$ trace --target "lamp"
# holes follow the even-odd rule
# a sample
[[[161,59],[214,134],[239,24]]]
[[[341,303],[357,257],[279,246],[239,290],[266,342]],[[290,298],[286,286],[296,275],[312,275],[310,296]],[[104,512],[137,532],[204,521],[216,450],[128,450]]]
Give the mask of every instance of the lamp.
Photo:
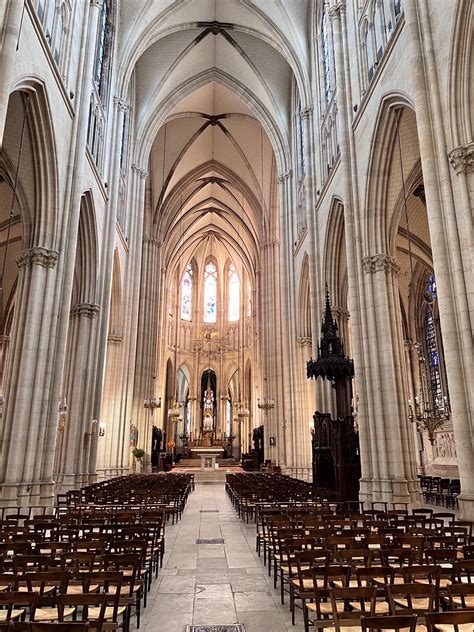
[[[426,359],[423,353],[423,349],[421,344],[417,342],[412,345],[417,353],[418,367],[419,390],[414,399],[414,404],[410,399],[408,400],[409,418],[411,422],[416,422],[421,429],[427,431],[429,440],[432,445],[434,444],[435,434],[436,430],[443,426],[451,417],[450,405],[446,394],[441,398],[436,398],[433,407],[430,404],[426,374]]]
[[[444,394],[440,397],[433,398],[429,391],[427,377],[427,362],[423,345],[417,341],[410,346],[416,351],[417,357],[418,378],[417,393],[414,398],[414,403],[408,398],[408,417],[410,421],[417,424],[418,428],[427,432],[430,443],[434,444],[436,430],[443,426],[451,417],[450,407],[448,397]],[[403,197],[403,206],[405,217],[408,246],[408,251],[410,266],[411,282],[413,281],[414,275],[412,244],[407,203],[406,187],[405,183],[400,135],[400,113],[396,112],[396,129]],[[417,329],[418,322],[417,315],[417,302],[415,297],[414,309],[415,317],[415,328]]]
[[[266,396],[265,396],[260,399],[260,397],[257,401],[257,404],[258,408],[264,411],[265,415],[267,415],[269,410],[272,410],[275,406],[275,400]],[[264,383],[266,386],[267,379],[268,378],[264,377]],[[266,392],[266,387],[265,390]]]

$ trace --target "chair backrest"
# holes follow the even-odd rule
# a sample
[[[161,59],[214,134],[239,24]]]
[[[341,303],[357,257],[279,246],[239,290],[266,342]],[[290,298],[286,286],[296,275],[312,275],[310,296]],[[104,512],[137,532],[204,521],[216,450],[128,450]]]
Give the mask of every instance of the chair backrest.
[[[437,626],[443,626],[443,630],[448,630],[447,626],[452,626],[452,632],[460,632],[460,630],[466,628],[460,628],[459,626],[471,625],[474,629],[474,610],[469,611],[460,611],[436,613],[432,612],[426,614],[425,618],[428,632],[437,632],[439,628]]]
[[[344,587],[330,590],[332,609],[332,615],[335,623],[336,631],[346,627],[351,627],[360,623],[361,617],[365,615],[370,616],[375,614],[377,591],[376,587]],[[357,608],[352,607],[357,602]],[[340,607],[343,603],[343,608]]]
[[[458,584],[452,584],[448,586],[448,595],[450,603],[450,607],[452,610],[468,608],[473,602],[474,598],[474,584],[470,583],[462,583]],[[465,601],[467,597],[469,601]]]
[[[361,619],[361,626],[362,632],[377,632],[380,630],[389,630],[399,632],[416,632],[417,615],[411,615],[389,616],[384,615],[382,616],[369,617],[363,616]]]
[[[387,589],[391,611],[393,615],[402,614],[417,614],[423,616],[426,612],[435,610],[436,604],[435,605],[436,594],[434,586],[429,584],[408,583],[410,584],[397,584],[389,585]]]
[[[74,622],[70,621],[68,622],[56,623],[30,622],[29,627],[29,632],[89,632],[89,622]],[[16,632],[14,627],[12,632]]]

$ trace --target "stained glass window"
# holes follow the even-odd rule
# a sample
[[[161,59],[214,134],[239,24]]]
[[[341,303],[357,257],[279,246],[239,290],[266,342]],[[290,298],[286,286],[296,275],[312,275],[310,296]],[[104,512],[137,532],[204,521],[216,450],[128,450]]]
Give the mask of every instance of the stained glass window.
[[[235,321],[239,320],[240,312],[240,281],[235,267],[232,263],[229,267],[228,305],[228,321]]]
[[[204,322],[209,323],[213,323],[217,322],[217,269],[214,262],[210,261],[205,267],[204,278]]]
[[[427,301],[431,303],[437,299],[437,290],[436,281],[434,275],[430,275],[430,276],[426,285],[425,290],[425,297]]]
[[[434,321],[432,307],[428,304],[425,309],[424,328],[425,341],[428,360],[428,374],[430,390],[433,403],[435,404],[443,400],[443,396],[441,376],[439,350],[438,348],[435,323]]]
[[[192,319],[192,280],[193,270],[191,264],[189,264],[186,269],[183,276],[182,280],[181,291],[181,319],[189,321]]]
[[[109,78],[110,62],[110,58],[112,39],[111,8],[111,0],[105,0],[102,4],[102,9],[99,21],[94,75],[94,79],[102,102],[106,101]]]
[[[330,39],[328,6],[326,1],[323,8],[322,25],[322,54],[324,70],[325,92],[326,101],[329,102],[331,98],[332,94],[331,60],[331,53],[330,48],[331,44]]]

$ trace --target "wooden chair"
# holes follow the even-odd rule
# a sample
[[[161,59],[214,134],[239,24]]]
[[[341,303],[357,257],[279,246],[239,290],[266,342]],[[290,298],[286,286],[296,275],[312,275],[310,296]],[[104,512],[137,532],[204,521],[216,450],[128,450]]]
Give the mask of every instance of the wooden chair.
[[[334,621],[336,632],[346,628],[355,629],[359,626],[362,616],[374,616],[376,608],[377,590],[373,587],[358,588],[349,587],[347,588],[330,589],[332,612],[332,617]]]
[[[414,614],[418,615],[419,619],[423,619],[426,612],[431,612],[435,610],[435,588],[430,584],[394,584],[387,587],[391,613],[394,616],[409,614]]]
[[[474,609],[474,584],[469,583],[467,584],[453,584],[448,587],[448,596],[442,598],[442,604],[443,602],[447,605],[447,609],[453,610],[460,609]]]
[[[0,593],[0,622],[5,623],[17,621],[25,619],[26,611],[31,612],[35,598],[35,595],[31,593],[14,591]]]
[[[474,611],[470,610],[468,611],[461,611],[437,613],[427,613],[425,618],[428,632],[471,632],[474,628]]]
[[[89,622],[86,621],[82,622],[77,622],[69,621],[71,622],[50,623],[30,622],[29,627],[29,632],[89,632]],[[11,632],[17,632],[14,628]]]
[[[72,595],[68,594],[59,596],[57,600],[58,604],[59,622],[64,624],[69,612],[73,611],[74,621],[78,619],[84,624],[86,621],[90,629],[101,631],[105,627],[107,609],[110,599],[115,600],[115,596],[110,596],[104,593],[100,594],[96,593],[85,593]],[[112,629],[118,626],[112,625]]]
[[[361,626],[362,632],[377,632],[381,630],[389,630],[399,632],[416,632],[417,615],[401,615],[399,616],[389,616],[361,617]]]

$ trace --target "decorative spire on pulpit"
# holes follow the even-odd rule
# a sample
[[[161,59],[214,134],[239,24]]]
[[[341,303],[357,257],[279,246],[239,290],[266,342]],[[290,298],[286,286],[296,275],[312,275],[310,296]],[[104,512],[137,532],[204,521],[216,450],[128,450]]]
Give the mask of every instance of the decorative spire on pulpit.
[[[307,378],[314,378],[320,377],[335,381],[343,379],[352,378],[354,374],[353,360],[348,358],[345,354],[344,345],[338,332],[338,326],[332,314],[330,294],[326,283],[325,310],[321,330],[321,335],[320,342],[318,346],[318,356],[316,360],[311,359],[307,364]]]

